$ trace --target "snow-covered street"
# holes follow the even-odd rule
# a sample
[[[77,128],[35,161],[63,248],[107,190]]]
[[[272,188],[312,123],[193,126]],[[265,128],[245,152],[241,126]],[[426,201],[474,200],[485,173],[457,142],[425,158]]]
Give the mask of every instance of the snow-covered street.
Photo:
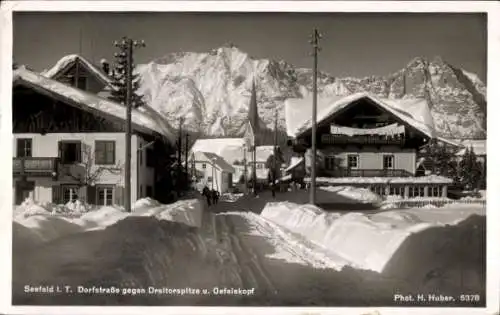
[[[33,216],[33,206],[17,211],[14,220],[13,253],[13,304],[119,305],[305,305],[346,306],[409,305],[394,300],[395,294],[434,293],[458,297],[454,302],[433,304],[447,306],[459,304],[458,296],[465,291],[482,295],[481,301],[460,305],[479,306],[484,304],[485,260],[485,207],[480,205],[452,205],[437,209],[410,209],[373,212],[326,212],[317,207],[289,202],[273,202],[266,197],[226,196],[226,200],[207,209],[205,202],[197,197],[164,206],[151,199],[139,200],[130,215],[117,208],[106,207],[73,217],[48,213],[39,208]],[[51,285],[56,292],[32,292],[50,290]],[[256,210],[258,205],[262,205],[261,213]]]

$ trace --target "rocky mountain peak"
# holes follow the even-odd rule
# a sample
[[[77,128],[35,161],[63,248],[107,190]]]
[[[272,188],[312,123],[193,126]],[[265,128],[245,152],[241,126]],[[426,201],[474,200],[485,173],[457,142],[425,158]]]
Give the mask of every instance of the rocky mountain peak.
[[[258,108],[259,114],[264,124],[271,128],[274,123],[274,110],[279,109],[279,125],[284,129],[284,101],[288,98],[307,97],[312,92],[312,70],[307,68],[298,68],[283,60],[274,60],[253,58],[233,44],[229,43],[208,52],[182,52],[169,54],[150,63],[137,67],[141,77],[141,90],[148,102],[176,125],[176,119],[181,116],[186,117],[188,129],[208,135],[240,136],[246,121],[252,80],[256,80]],[[318,75],[318,88],[319,96],[343,95],[366,91],[384,98],[399,98],[420,97],[428,99],[437,130],[441,136],[456,137],[479,137],[485,135],[486,95],[486,87],[474,74],[452,66],[441,57],[436,56],[430,59],[419,57],[413,59],[401,69],[385,76],[369,76],[362,78],[336,78],[327,73],[320,71]]]

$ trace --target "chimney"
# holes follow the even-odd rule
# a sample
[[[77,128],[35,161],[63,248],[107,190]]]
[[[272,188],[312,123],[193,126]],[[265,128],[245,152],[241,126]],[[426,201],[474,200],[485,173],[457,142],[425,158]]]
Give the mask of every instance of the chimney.
[[[106,75],[110,75],[110,67],[109,62],[105,59],[101,59],[101,65],[102,69]]]

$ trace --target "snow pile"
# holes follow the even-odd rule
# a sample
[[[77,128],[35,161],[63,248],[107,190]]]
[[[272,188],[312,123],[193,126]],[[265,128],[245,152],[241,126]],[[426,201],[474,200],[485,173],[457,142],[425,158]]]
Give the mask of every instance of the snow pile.
[[[182,223],[188,226],[195,227],[200,227],[202,222],[203,204],[197,199],[189,199],[175,202],[175,203],[146,209],[142,211],[136,211],[131,215],[136,216],[151,216],[161,220]]]
[[[78,200],[74,202],[69,202],[63,206],[62,204],[58,205],[50,203],[46,203],[42,204],[36,203],[32,198],[28,198],[20,205],[14,208],[14,217],[24,218],[36,215],[60,215],[66,217],[78,217],[87,212],[91,209],[91,206]]]
[[[25,218],[16,218],[15,223],[29,229],[30,233],[27,233],[25,229],[20,229],[15,230],[13,235],[14,243],[13,247],[18,249],[22,248],[23,244],[26,245],[24,240],[33,238],[33,235],[36,235],[40,241],[45,242],[62,237],[69,234],[73,234],[83,232],[84,228],[80,225],[71,221],[72,220],[58,216],[53,216],[49,215],[36,215]],[[18,236],[21,243],[18,243]]]
[[[220,201],[229,202],[235,202],[239,200],[240,198],[244,196],[244,194],[242,193],[225,193],[221,195],[220,200]]]
[[[372,203],[374,204],[379,203],[383,200],[379,195],[373,192],[368,189],[362,188],[357,188],[350,186],[327,186],[325,187],[320,187],[320,189],[326,191],[335,193],[343,197],[350,199],[357,202],[364,203]]]
[[[101,229],[111,225],[123,219],[129,215],[129,214],[120,209],[114,207],[106,206],[95,211],[89,212],[83,215],[79,219],[73,220],[78,224],[86,229]]]
[[[14,212],[14,216],[16,217],[18,216],[27,217],[31,216],[38,215],[50,214],[49,209],[48,211],[46,207],[43,207],[40,205],[34,202],[32,198],[28,198],[23,201],[21,205],[16,207]]]
[[[437,175],[427,175],[429,176],[409,177],[320,177],[316,178],[317,184],[380,184],[401,184],[405,183],[424,184],[450,184],[454,181],[449,178]],[[308,177],[304,179],[306,183],[310,182],[310,178]]]
[[[71,201],[66,204],[65,203],[65,208],[73,212],[81,213],[86,212],[88,211],[89,207],[90,206],[84,203],[79,200],[77,200],[72,202]]]
[[[132,208],[134,209],[150,207],[157,207],[161,205],[159,202],[149,197],[148,197],[137,200],[133,205]]]
[[[485,207],[456,208],[434,209],[414,209],[383,212],[369,216],[361,213],[349,213],[345,215],[326,213],[315,207],[294,204],[287,202],[281,203],[268,203],[261,214],[265,218],[291,231],[299,234],[311,241],[322,246],[333,253],[347,260],[351,266],[358,268],[381,272],[394,254],[405,240],[411,235],[434,226],[455,225],[474,214],[485,215]]]
[[[249,228],[248,235],[253,235],[259,237],[263,237],[273,245],[274,252],[265,256],[270,258],[282,260],[291,263],[306,265],[321,269],[334,269],[338,271],[347,264],[347,261],[329,252],[308,240],[303,238],[287,229],[286,230],[270,220],[251,212],[229,212],[217,215],[230,218],[235,222],[245,220],[245,225]],[[309,210],[315,211],[314,207]]]
[[[27,246],[26,241],[38,238],[41,242],[46,242],[66,235],[95,230],[101,230],[113,225],[129,217],[145,216],[167,221],[182,223],[188,226],[197,227],[201,226],[203,206],[198,199],[192,199],[179,201],[168,205],[162,205],[151,199],[146,198],[135,203],[143,206],[149,203],[150,207],[137,208],[135,212],[130,213],[124,212],[124,209],[115,207],[106,206],[94,211],[90,211],[77,218],[67,217],[60,215],[54,215],[43,208],[33,207],[28,209],[36,209],[41,212],[44,209],[42,214],[30,215],[31,216],[18,215],[14,217],[14,224],[29,229],[18,228],[14,232],[13,236],[14,240],[14,247],[19,249]]]

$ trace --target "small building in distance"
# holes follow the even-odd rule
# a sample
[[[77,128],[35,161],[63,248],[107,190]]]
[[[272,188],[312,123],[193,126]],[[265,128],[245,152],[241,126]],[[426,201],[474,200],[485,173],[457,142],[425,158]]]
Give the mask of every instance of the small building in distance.
[[[204,186],[222,193],[228,192],[233,186],[233,180],[232,178],[235,171],[233,167],[224,159],[215,153],[196,151],[191,153],[188,163],[191,165],[191,171],[198,189],[201,190]]]

